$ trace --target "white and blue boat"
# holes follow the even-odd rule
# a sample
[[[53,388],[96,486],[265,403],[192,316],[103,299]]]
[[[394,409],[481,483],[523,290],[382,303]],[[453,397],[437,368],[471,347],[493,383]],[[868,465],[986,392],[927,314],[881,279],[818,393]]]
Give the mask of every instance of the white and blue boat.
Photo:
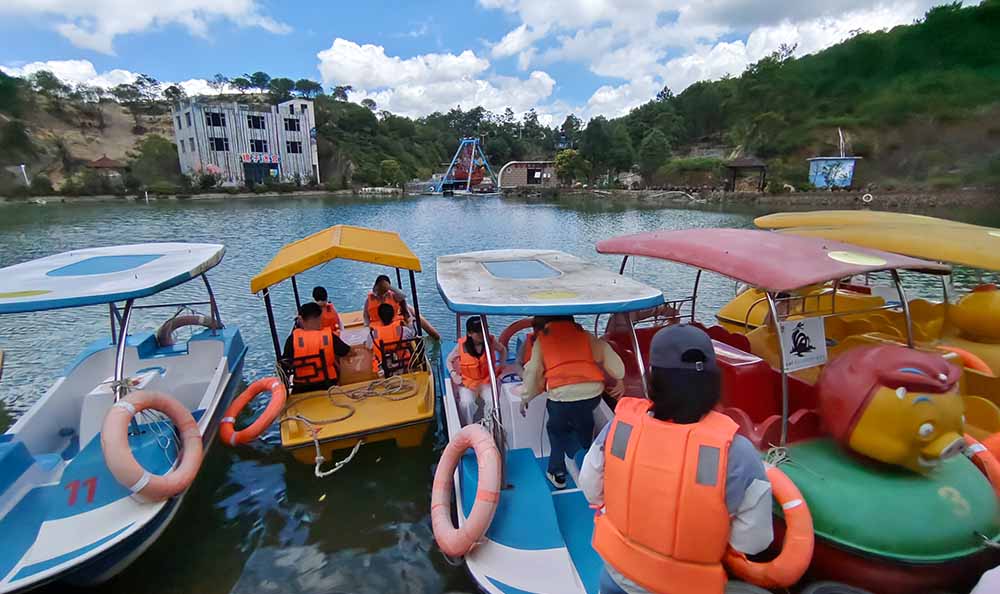
[[[512,357],[499,378],[492,375],[495,417],[486,421],[503,459],[504,475],[496,513],[484,538],[464,557],[467,568],[481,589],[492,594],[597,594],[601,561],[591,545],[594,513],[576,483],[584,451],[578,452],[576,461],[567,461],[570,477],[565,489],[556,490],[544,476],[550,450],[546,428],[546,403],[544,394],[531,401],[525,416],[520,415],[518,391],[521,379]],[[502,250],[466,253],[441,257],[437,262],[438,289],[449,309],[456,313],[457,335],[463,335],[462,316],[479,315],[487,331],[504,317],[575,315],[584,326],[626,322],[637,345],[631,313],[663,306],[663,292],[560,251]],[[477,491],[477,462],[472,452],[465,454],[454,475],[456,515],[460,528],[470,513]],[[457,389],[445,374],[438,379],[445,387],[443,407],[448,436],[452,440],[461,428],[456,397]],[[613,417],[612,410],[602,402],[594,411],[597,432]],[[512,335],[511,329],[526,326],[520,319],[501,334],[501,343]],[[455,343],[442,344],[442,358],[447,358]]]
[[[115,402],[133,390],[158,391],[172,396],[193,414],[206,448],[213,440],[225,407],[239,385],[246,349],[238,328],[224,327],[206,273],[222,260],[226,248],[212,244],[157,243],[76,250],[0,269],[0,315],[99,305],[110,319],[110,335],[86,346],[52,384],[0,439],[0,592],[22,591],[56,580],[85,584],[100,583],[123,569],[153,543],[177,512],[185,491],[162,502],[142,502],[116,480],[106,465],[100,435],[104,418]],[[178,463],[178,440],[171,424],[157,413],[146,411],[134,417],[128,439],[133,456],[150,474],[165,474]],[[195,279],[203,282],[207,300],[172,303],[138,302]],[[139,310],[176,311],[156,331],[132,332],[129,325]],[[195,326],[188,339],[176,339],[173,332],[182,326]],[[209,308],[206,315],[193,312],[198,305]],[[45,332],[45,320],[39,319],[39,332]],[[187,287],[179,293],[194,294]]]

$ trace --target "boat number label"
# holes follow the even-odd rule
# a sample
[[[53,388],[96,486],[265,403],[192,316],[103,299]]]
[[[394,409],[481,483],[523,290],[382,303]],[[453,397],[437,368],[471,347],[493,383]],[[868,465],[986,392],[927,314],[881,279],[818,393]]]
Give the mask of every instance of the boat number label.
[[[97,477],[92,477],[82,481],[75,480],[67,484],[65,488],[68,492],[68,506],[73,506],[77,503],[81,493],[81,485],[85,490],[86,503],[93,503],[96,493]]]

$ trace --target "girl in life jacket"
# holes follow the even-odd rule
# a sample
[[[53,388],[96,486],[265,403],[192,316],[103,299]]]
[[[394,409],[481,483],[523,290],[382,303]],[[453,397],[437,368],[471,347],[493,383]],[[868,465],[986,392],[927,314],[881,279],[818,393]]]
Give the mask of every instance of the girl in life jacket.
[[[383,360],[386,354],[393,355],[396,360],[392,362],[397,366],[404,366],[411,356],[411,352],[398,342],[414,338],[414,333],[411,327],[402,323],[392,306],[388,304],[381,304],[378,308],[378,320],[371,323],[370,334],[367,344],[372,353],[373,359],[373,371],[378,372],[382,367]]]
[[[493,412],[493,395],[490,382],[489,363],[486,354],[484,334],[480,317],[470,317],[466,324],[467,335],[459,339],[458,344],[448,356],[447,364],[453,383],[458,389],[459,411],[463,425],[475,422],[480,402],[483,407],[483,418],[489,418]],[[489,338],[491,353],[501,362],[506,360],[506,350],[492,334]]]

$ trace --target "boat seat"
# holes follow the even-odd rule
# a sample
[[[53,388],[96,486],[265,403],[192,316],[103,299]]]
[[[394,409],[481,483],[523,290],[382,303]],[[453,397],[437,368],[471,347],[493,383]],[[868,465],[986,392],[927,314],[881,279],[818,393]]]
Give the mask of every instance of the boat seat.
[[[0,443],[0,495],[8,489],[16,482],[18,478],[34,464],[35,460],[22,441],[8,441]]]

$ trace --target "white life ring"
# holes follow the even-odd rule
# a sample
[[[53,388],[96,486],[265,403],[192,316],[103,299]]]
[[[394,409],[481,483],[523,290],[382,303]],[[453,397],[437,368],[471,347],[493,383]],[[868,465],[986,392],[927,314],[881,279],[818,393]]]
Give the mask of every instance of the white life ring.
[[[176,399],[164,393],[148,391],[138,391],[130,394],[112,406],[105,417],[101,432],[101,445],[107,467],[118,482],[127,488],[141,500],[151,502],[162,501],[181,493],[189,487],[197,474],[203,459],[202,435],[195,420],[188,409]],[[129,426],[134,415],[146,409],[152,409],[166,414],[176,428],[181,440],[178,466],[163,475],[152,474],[140,465],[132,453],[128,438]]]
[[[432,526],[436,542],[445,554],[455,557],[466,555],[485,534],[493,519],[500,496],[501,466],[500,455],[491,435],[480,424],[471,424],[462,428],[455,437],[450,440],[442,455],[436,470],[432,489],[431,512]],[[478,465],[478,482],[474,506],[460,529],[452,525],[450,513],[454,483],[453,479],[454,473],[463,455],[470,448],[474,449]]]
[[[874,198],[872,194],[870,193],[866,193],[866,194],[862,196],[861,200],[866,204],[870,204],[873,200]]]

